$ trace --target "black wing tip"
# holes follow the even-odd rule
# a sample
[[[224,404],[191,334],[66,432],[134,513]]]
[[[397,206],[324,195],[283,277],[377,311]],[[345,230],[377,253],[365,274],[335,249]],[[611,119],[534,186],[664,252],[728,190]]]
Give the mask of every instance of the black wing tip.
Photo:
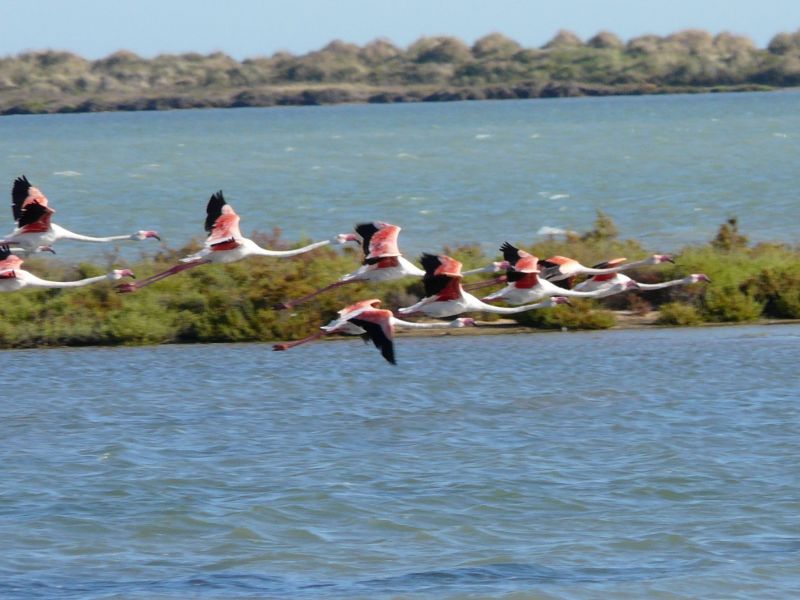
[[[12,254],[10,248],[9,244],[1,244],[0,247],[0,260],[4,260],[6,259]]]
[[[427,253],[422,253],[420,258],[420,262],[427,275],[433,275],[434,271],[442,264],[438,256],[433,254]]]
[[[506,241],[501,245],[500,250],[503,255],[504,259],[513,265],[519,260],[519,249]]]
[[[518,249],[507,241],[504,241],[500,247],[501,252],[512,251],[518,251]]]
[[[226,203],[224,196],[223,192],[221,189],[214,193],[211,195],[210,200],[211,201]]]

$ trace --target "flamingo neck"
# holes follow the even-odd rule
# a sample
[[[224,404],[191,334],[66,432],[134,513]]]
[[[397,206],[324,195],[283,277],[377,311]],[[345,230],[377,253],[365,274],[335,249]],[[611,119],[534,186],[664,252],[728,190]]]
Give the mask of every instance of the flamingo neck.
[[[323,246],[330,244],[330,240],[322,240],[324,241],[317,242],[292,250],[282,251],[270,250],[259,246],[253,242],[252,245],[248,245],[248,253],[254,255],[258,256],[289,257],[299,255]]]

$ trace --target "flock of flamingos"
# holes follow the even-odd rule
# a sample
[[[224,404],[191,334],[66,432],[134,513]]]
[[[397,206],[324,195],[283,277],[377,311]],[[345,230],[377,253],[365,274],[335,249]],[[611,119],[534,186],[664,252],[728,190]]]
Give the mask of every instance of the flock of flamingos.
[[[673,262],[671,255],[657,254],[633,263],[621,258],[607,261],[589,268],[570,258],[555,256],[542,260],[506,242],[500,248],[504,259],[481,268],[462,272],[460,262],[446,255],[422,254],[420,269],[401,255],[398,245],[400,227],[382,222],[357,224],[354,233],[337,235],[336,241],[343,244],[354,241],[362,246],[364,257],[360,268],[312,294],[278,304],[277,309],[293,308],[328,290],[354,282],[385,281],[410,276],[422,277],[425,295],[417,304],[397,310],[400,316],[424,315],[438,319],[479,311],[501,314],[511,314],[568,303],[568,297],[603,297],[633,289],[650,290],[710,280],[703,274],[693,274],[681,279],[655,284],[638,283],[621,272],[639,266]],[[23,175],[15,179],[12,190],[12,209],[17,228],[0,242],[0,291],[14,291],[29,287],[67,288],[84,286],[103,281],[117,281],[134,275],[129,269],[119,269],[102,276],[64,282],[44,280],[21,268],[23,257],[36,252],[52,252],[52,245],[61,240],[92,242],[112,242],[126,240],[160,239],[156,231],[145,230],[126,235],[95,237],[77,234],[51,222],[54,211],[44,194]],[[171,268],[142,280],[117,284],[120,293],[130,293],[183,271],[209,263],[230,263],[252,256],[292,257],[329,244],[331,239],[286,251],[264,249],[241,234],[238,216],[219,190],[207,203],[205,225],[208,236],[201,251],[184,258]],[[403,320],[388,310],[380,309],[380,299],[367,299],[343,308],[338,317],[307,338],[274,345],[273,350],[284,350],[335,333],[363,336],[365,340],[371,340],[388,362],[395,364],[394,328],[420,329],[465,327],[476,325],[472,318],[460,318],[447,322],[414,322]],[[463,275],[482,273],[504,273],[488,281],[462,285]],[[500,284],[505,286],[480,300],[468,291]],[[570,289],[554,284],[559,281],[574,282],[579,275],[588,277]],[[514,306],[500,307],[489,303],[501,301]]]

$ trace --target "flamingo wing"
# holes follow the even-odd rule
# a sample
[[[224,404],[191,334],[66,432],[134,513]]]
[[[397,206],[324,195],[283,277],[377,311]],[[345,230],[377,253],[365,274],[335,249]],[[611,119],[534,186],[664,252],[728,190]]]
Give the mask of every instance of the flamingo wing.
[[[507,262],[513,266],[515,266],[517,262],[520,258],[520,253],[519,249],[507,242],[504,242],[500,248],[504,258]]]
[[[31,185],[24,175],[15,180],[12,190],[12,210],[14,218],[17,223],[17,227],[21,228],[38,223],[42,223],[45,229],[49,227],[48,216],[54,212],[53,208],[48,207],[48,200],[39,189]]]
[[[11,253],[9,245],[5,244],[0,245],[0,273],[19,268],[23,264],[23,260],[17,256]]]
[[[25,200],[28,196],[29,189],[32,187],[26,176],[23,175],[15,179],[12,189],[12,210],[15,223],[19,221],[22,214],[22,207]]]
[[[349,319],[349,322],[363,329],[366,333],[366,335],[380,351],[383,357],[392,364],[396,364],[394,351],[393,334],[393,327],[391,323],[391,312],[383,310],[369,310],[362,313],[355,318]]]
[[[364,264],[374,264],[378,262],[383,258],[400,256],[397,239],[401,228],[397,226],[385,223],[376,222],[369,224],[357,226],[356,231],[362,238],[365,255]]]
[[[239,227],[240,218],[226,201],[221,190],[211,196],[206,209],[207,214],[205,222],[205,229],[209,234],[206,244],[213,244],[232,239],[241,239],[242,237]]]
[[[353,313],[357,313],[366,309],[377,309],[381,303],[381,299],[369,299],[367,300],[359,301],[338,311],[340,318],[346,318],[350,315],[354,316]]]
[[[355,233],[360,236],[362,241],[362,248],[365,258],[370,254],[370,243],[373,235],[379,230],[374,223],[364,223],[355,225]]]
[[[597,264],[592,266],[593,269],[605,269],[615,267],[627,261],[627,258],[614,258]]]
[[[420,261],[427,276],[444,275],[460,278],[462,277],[461,271],[462,263],[446,255],[434,255],[427,253],[423,253],[420,259]]]
[[[545,279],[549,279],[554,276],[559,275],[567,275],[576,270],[580,269],[580,264],[575,260],[567,257],[559,256],[553,256],[547,259],[538,261],[541,269],[541,276]]]

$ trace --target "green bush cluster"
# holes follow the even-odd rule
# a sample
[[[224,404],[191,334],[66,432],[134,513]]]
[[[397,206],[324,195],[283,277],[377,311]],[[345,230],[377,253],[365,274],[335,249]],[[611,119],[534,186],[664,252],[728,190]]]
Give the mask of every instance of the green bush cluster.
[[[119,295],[111,284],[64,290],[28,290],[0,295],[0,348],[20,347],[259,341],[297,338],[312,332],[335,316],[337,310],[357,300],[378,296],[390,310],[412,304],[423,294],[421,282],[412,278],[394,282],[347,285],[331,291],[294,310],[278,311],[273,308],[277,303],[309,293],[357,267],[360,257],[356,250],[325,247],[290,259],[253,258],[228,265],[205,265],[164,280],[131,294]],[[800,249],[780,244],[740,245],[724,250],[712,241],[706,245],[683,248],[677,258],[677,264],[648,267],[629,273],[635,280],[655,282],[701,272],[708,274],[713,283],[675,287],[660,291],[622,294],[598,301],[581,300],[551,309],[532,311],[514,316],[520,324],[539,328],[602,329],[615,325],[615,309],[660,308],[659,324],[694,325],[704,322],[739,322],[762,318],[800,319]],[[621,240],[607,215],[600,213],[593,229],[583,234],[570,234],[564,239],[550,238],[524,247],[542,259],[558,253],[574,257],[589,265],[613,257],[641,258],[649,254],[635,241]],[[106,270],[96,265],[68,266],[42,257],[26,260],[25,268],[47,279],[64,280],[93,276]],[[199,246],[196,242],[179,249],[165,249],[148,259],[127,265],[141,278],[164,270]],[[484,255],[476,244],[442,249],[463,262],[466,269],[481,266],[500,257]],[[251,236],[261,245],[282,250],[291,247],[276,232]],[[493,321],[493,315],[475,314],[480,320]]]
[[[9,112],[89,111],[107,109],[136,110],[198,106],[229,106],[298,103],[314,104],[360,100],[376,101],[468,99],[616,93],[648,93],[675,90],[797,86],[800,82],[800,32],[777,34],[765,49],[758,49],[749,38],[728,33],[714,35],[702,30],[686,30],[662,37],[649,34],[624,42],[611,32],[601,32],[584,42],[574,34],[563,30],[541,48],[525,48],[498,32],[482,37],[470,46],[454,37],[424,37],[403,49],[382,38],[361,46],[336,40],[317,51],[298,56],[285,52],[238,61],[222,53],[161,55],[148,60],[124,49],[92,62],[67,51],[41,50],[0,58],[0,111]]]

